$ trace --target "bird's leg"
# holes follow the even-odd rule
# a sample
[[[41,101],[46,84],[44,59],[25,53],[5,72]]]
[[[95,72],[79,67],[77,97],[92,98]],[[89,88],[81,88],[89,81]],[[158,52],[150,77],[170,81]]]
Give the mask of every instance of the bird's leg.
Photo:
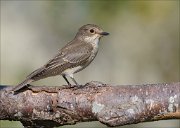
[[[72,81],[77,85],[73,87],[77,87],[77,89],[85,87],[87,85],[83,86],[85,85],[79,85],[76,81],[73,76],[71,76],[69,77],[73,80]]]
[[[71,86],[70,82],[68,80],[65,75],[62,75],[65,80],[69,86]]]
[[[73,77],[70,77],[72,80],[76,85],[76,86],[80,86],[79,85]]]
[[[79,85],[76,81],[73,76],[73,74],[70,74],[68,75],[75,84],[75,86],[71,85],[67,78],[66,79],[66,75],[62,75],[63,77],[70,87],[72,87],[79,86]]]
[[[69,76],[75,84],[76,86],[80,86],[79,85],[76,81],[73,76],[73,74],[70,74]]]

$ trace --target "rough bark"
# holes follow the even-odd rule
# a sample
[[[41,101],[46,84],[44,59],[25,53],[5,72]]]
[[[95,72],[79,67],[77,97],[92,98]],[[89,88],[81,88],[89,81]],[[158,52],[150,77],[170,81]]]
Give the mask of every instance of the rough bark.
[[[172,119],[180,119],[180,82],[167,84],[157,84],[137,85],[115,86],[98,82],[91,82],[79,88],[76,87],[70,88],[64,86],[58,87],[34,87],[26,88],[20,92],[15,94],[9,93],[12,88],[11,86],[0,86],[0,120],[13,120],[20,121],[26,127],[45,127],[45,128],[64,125],[73,124],[77,122],[92,121],[99,121],[109,126],[120,126],[124,125],[157,120]]]

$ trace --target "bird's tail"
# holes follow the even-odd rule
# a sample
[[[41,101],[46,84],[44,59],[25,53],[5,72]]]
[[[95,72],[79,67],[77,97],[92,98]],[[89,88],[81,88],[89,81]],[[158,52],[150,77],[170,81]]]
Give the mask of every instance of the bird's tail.
[[[23,82],[19,84],[11,90],[13,91],[11,92],[16,92],[26,86],[30,83],[34,81],[33,79],[28,79],[27,77],[27,79],[23,81]]]
[[[16,92],[29,84],[34,81],[41,79],[41,76],[40,78],[38,77],[40,73],[44,70],[43,66],[42,68],[40,68],[34,71],[29,75],[28,75],[24,81],[12,89],[12,92]]]

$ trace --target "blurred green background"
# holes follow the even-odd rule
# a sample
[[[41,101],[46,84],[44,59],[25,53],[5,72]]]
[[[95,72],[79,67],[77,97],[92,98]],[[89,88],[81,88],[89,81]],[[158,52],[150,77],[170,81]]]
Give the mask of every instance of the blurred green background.
[[[96,24],[102,27],[106,31],[111,34],[101,40],[98,54],[94,61],[84,70],[74,75],[76,79],[81,85],[93,80],[118,85],[138,84],[175,82],[179,81],[180,75],[180,69],[179,54],[180,50],[179,43],[179,0],[153,0],[148,1],[144,0],[136,1],[121,0],[113,1],[108,0],[90,1],[71,0],[62,1],[26,1],[17,0],[13,1],[1,1],[1,84],[9,85],[15,85],[21,82],[29,73],[43,65],[52,57],[57,53],[58,49],[62,48],[67,42],[73,39],[78,29],[83,25],[90,23]],[[160,121],[124,126],[120,128],[138,127],[169,127],[173,128],[178,127],[180,121],[176,120]],[[58,85],[67,84],[62,77],[58,76],[57,77],[49,78],[33,83],[37,85]],[[64,128],[71,127],[106,127],[106,126],[97,122],[89,122],[87,123],[79,123],[74,126],[63,126]],[[0,121],[0,128],[22,127],[22,125],[18,122]]]

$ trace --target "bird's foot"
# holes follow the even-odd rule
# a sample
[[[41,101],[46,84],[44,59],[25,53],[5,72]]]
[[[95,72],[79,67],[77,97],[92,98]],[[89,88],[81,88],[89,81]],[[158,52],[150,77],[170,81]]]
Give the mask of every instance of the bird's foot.
[[[73,85],[67,84],[69,85],[63,85],[63,89],[64,88],[68,89],[71,88],[77,89],[85,87],[87,85],[82,85],[76,84],[78,85]]]
[[[107,85],[103,83],[98,81],[91,81],[87,83],[86,82],[85,86],[91,86],[102,87]]]

